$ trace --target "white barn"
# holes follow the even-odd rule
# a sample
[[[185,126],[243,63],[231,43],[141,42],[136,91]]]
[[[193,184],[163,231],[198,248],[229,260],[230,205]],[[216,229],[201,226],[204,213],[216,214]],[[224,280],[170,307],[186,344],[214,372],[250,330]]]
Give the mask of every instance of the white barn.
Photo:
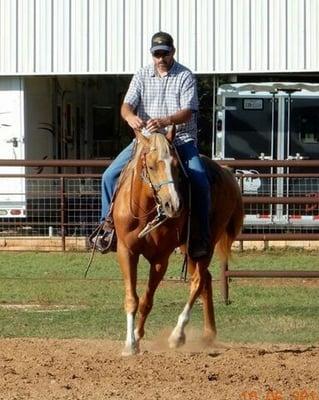
[[[170,32],[175,40],[177,60],[186,65],[211,86],[212,100],[206,107],[214,111],[214,95],[220,81],[227,82],[281,78],[317,82],[319,66],[319,0],[0,0],[0,124],[3,144],[9,148],[8,153],[12,154],[13,138],[18,139],[14,142],[16,157],[30,159],[53,158],[83,158],[113,156],[127,139],[126,127],[119,118],[119,107],[131,76],[136,70],[150,61],[149,47],[152,34],[159,30]]]
[[[237,73],[311,72],[318,70],[319,54],[317,40],[319,36],[319,0],[0,0],[0,74],[12,76],[44,75],[131,74],[149,61],[150,36],[158,30],[169,31],[175,39],[177,50],[177,59],[188,66],[196,73],[214,74]]]

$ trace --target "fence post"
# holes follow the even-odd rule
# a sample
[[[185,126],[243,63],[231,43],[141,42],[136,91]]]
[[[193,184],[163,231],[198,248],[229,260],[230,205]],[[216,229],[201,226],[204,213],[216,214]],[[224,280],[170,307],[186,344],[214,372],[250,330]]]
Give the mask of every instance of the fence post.
[[[244,181],[243,183],[244,176],[242,176],[244,175],[240,176],[240,186],[241,194],[243,197],[244,193]],[[239,251],[242,252],[244,251],[244,245],[243,240],[240,240],[239,243]]]
[[[241,240],[239,242],[239,251],[242,253],[244,250],[244,242],[245,241]]]
[[[230,304],[229,297],[229,279],[226,273],[228,270],[228,263],[227,261],[223,261],[221,264],[221,293],[225,304],[228,305]]]
[[[61,243],[63,253],[66,249],[65,242],[65,182],[64,177],[60,177],[60,193],[61,213]]]

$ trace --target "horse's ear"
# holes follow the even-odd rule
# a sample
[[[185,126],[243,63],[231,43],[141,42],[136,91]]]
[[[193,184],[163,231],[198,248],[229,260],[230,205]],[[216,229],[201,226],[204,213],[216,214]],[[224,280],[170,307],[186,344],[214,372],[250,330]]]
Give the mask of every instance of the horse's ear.
[[[176,128],[175,124],[169,126],[168,131],[166,135],[167,140],[171,143],[172,143],[175,137],[176,133]]]

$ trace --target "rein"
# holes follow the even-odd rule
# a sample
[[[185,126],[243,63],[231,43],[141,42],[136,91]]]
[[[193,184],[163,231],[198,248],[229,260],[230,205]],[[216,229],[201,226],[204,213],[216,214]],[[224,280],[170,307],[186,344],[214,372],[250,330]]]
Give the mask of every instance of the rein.
[[[140,217],[134,214],[133,209],[133,200],[132,196],[133,192],[134,170],[132,172],[131,184],[130,193],[130,209],[132,217],[136,219],[142,219],[152,214],[157,208],[157,216],[161,215],[161,210],[160,203],[158,199],[157,192],[164,186],[175,182],[172,180],[164,180],[157,183],[153,183],[150,176],[145,159],[146,152],[144,152],[141,157],[142,159],[142,171],[140,176],[143,182],[147,184],[152,188],[155,205],[149,212],[145,212],[143,216]]]
[[[154,195],[155,203],[156,203],[155,205],[149,212],[145,212],[143,216],[136,216],[133,210],[133,189],[132,191],[133,186],[134,176],[134,168],[132,171],[131,181],[130,194],[130,211],[133,218],[138,219],[143,219],[148,216],[152,214],[155,211],[158,204],[158,201]],[[143,178],[142,179],[143,181]]]
[[[153,196],[155,203],[154,208],[153,206],[149,212],[145,212],[143,216],[138,216],[134,214],[132,205],[133,201],[133,195],[132,197],[133,189],[132,191],[134,176],[134,169],[132,172],[131,184],[130,195],[130,211],[133,218],[138,219],[143,219],[152,214],[156,211],[156,215],[152,221],[146,224],[144,228],[138,235],[139,238],[141,238],[148,234],[151,231],[159,226],[168,219],[164,214],[163,214],[160,203],[157,196],[156,191],[150,179],[147,169],[145,169],[143,164],[143,167],[141,177],[143,181],[147,183],[153,190]]]

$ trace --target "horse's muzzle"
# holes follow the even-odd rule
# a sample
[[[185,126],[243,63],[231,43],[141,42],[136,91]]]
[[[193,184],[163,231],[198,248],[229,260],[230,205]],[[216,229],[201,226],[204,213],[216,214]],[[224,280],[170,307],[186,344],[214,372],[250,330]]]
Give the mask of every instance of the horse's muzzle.
[[[181,212],[181,202],[178,197],[175,200],[171,199],[162,202],[162,210],[167,218],[175,218],[179,216]]]

